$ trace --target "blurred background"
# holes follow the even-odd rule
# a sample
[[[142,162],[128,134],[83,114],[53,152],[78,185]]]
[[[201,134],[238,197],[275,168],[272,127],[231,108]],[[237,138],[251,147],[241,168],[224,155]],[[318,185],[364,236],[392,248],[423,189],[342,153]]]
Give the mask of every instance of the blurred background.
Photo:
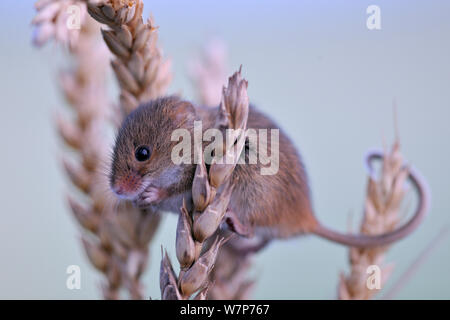
[[[166,55],[172,58],[174,75],[170,91],[191,99],[195,97],[187,66],[207,40],[218,36],[228,47],[230,73],[242,64],[244,77],[248,79],[251,100],[280,124],[300,149],[309,173],[315,210],[324,224],[345,232],[350,214],[355,224],[362,213],[366,184],[363,157],[368,148],[382,147],[383,139],[390,144],[394,139],[393,99],[397,100],[400,135],[403,155],[428,179],[433,195],[431,212],[419,229],[406,239],[394,245],[385,259],[395,264],[394,273],[386,286],[391,286],[444,225],[450,223],[450,147],[450,89],[450,1],[249,1],[166,1],[145,1],[145,17],[151,12],[160,28],[160,43]],[[57,70],[67,63],[52,43],[40,51],[32,47],[30,22],[34,14],[33,0],[0,2],[1,79],[0,178],[0,298],[35,298],[92,299],[101,298],[99,287],[101,275],[89,264],[79,240],[80,230],[70,212],[64,196],[71,188],[59,162],[63,148],[54,128],[53,117],[55,111],[68,108],[57,87]],[[253,296],[260,299],[334,299],[340,271],[348,271],[347,248],[312,236],[274,242],[256,257],[252,272],[259,280]],[[450,299],[450,237],[447,237],[396,297],[406,299]],[[174,256],[176,216],[168,214],[152,244],[150,266],[144,277],[148,297],[159,298],[159,266],[161,244]],[[66,268],[73,264],[81,266],[81,290],[68,290]],[[374,3],[381,8],[381,30],[368,30],[366,8]],[[114,86],[110,97],[115,98],[119,92]]]

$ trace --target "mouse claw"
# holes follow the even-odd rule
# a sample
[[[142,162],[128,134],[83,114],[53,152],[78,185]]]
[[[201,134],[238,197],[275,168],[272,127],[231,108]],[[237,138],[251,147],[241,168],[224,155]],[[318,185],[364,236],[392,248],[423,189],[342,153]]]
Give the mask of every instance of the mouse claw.
[[[143,208],[147,208],[153,204],[155,204],[159,202],[164,198],[164,194],[161,189],[159,189],[155,187],[149,187],[146,189],[140,194],[138,196],[133,202],[136,207],[143,209]]]

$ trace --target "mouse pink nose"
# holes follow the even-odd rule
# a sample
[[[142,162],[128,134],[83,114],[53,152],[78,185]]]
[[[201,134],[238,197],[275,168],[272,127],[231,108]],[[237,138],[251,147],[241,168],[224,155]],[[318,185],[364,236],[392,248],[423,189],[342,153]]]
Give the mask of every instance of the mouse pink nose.
[[[134,190],[128,190],[125,186],[121,185],[119,185],[114,187],[113,186],[113,190],[116,195],[121,196],[126,196],[130,194]]]
[[[116,194],[121,195],[123,195],[125,191],[124,190],[122,187],[114,187],[113,190]]]
[[[125,176],[119,179],[112,185],[112,189],[115,194],[121,197],[127,198],[135,196],[135,194],[137,191],[140,185],[140,180],[138,176],[130,173]]]

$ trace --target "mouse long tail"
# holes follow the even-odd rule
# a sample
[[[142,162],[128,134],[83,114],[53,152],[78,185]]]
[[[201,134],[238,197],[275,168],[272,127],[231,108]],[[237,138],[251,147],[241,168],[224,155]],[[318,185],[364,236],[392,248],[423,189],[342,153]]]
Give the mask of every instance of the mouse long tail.
[[[324,226],[319,223],[313,233],[331,241],[350,246],[357,247],[367,247],[384,246],[401,239],[407,236],[417,228],[426,214],[428,210],[430,198],[429,189],[425,181],[417,171],[410,167],[408,169],[409,175],[408,177],[415,189],[418,195],[418,205],[414,215],[407,223],[393,231],[378,235],[350,234],[341,233],[330,229]],[[383,159],[383,153],[379,151],[373,151],[368,154],[366,161],[370,175],[373,175],[372,161],[376,159]]]

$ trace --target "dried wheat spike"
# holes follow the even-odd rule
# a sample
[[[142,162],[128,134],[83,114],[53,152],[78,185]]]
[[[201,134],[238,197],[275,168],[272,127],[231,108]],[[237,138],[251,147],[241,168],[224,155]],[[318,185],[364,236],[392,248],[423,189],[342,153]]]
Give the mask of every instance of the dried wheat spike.
[[[225,44],[220,39],[213,39],[206,44],[202,49],[200,57],[192,60],[188,65],[190,78],[191,78],[195,89],[197,91],[198,101],[201,105],[215,107],[220,103],[221,95],[220,96],[221,89],[226,82],[227,76],[227,70],[226,66],[227,56],[227,52]]]
[[[74,68],[61,72],[60,81],[63,92],[75,114],[74,120],[61,116],[57,116],[57,126],[59,133],[66,145],[77,151],[79,158],[78,164],[65,158],[64,163],[65,169],[73,184],[88,197],[88,202],[84,203],[72,196],[67,197],[69,204],[76,219],[82,227],[91,232],[83,235],[83,242],[88,258],[95,267],[106,275],[106,281],[103,285],[105,298],[117,298],[121,280],[116,275],[117,268],[110,267],[112,259],[111,253],[100,245],[99,236],[102,217],[107,202],[102,189],[103,185],[96,183],[102,177],[98,174],[106,154],[105,144],[101,134],[106,116],[108,104],[105,85],[107,64],[103,63],[108,57],[107,52],[99,46],[93,21],[84,20],[75,42],[66,37],[60,38],[56,37],[57,33],[63,34],[66,26],[60,22],[65,15],[67,5],[76,2],[50,1],[38,1],[35,6],[39,11],[32,23],[37,24],[37,45],[42,45],[46,41],[51,39],[49,34],[41,35],[42,30],[51,29],[53,30],[51,35],[57,42],[64,46],[69,45],[69,50],[75,62]],[[52,14],[42,14],[52,9]],[[46,21],[41,20],[43,16],[47,17]],[[79,6],[85,6],[80,1]],[[44,29],[41,25],[48,25]]]
[[[157,30],[151,18],[144,24],[142,18],[143,4],[142,0],[117,1],[111,0],[94,3],[88,3],[88,12],[97,21],[108,26],[108,30],[101,30],[104,40],[110,50],[116,57],[111,63],[121,88],[120,100],[123,109],[128,113],[135,109],[140,102],[156,98],[164,94],[171,80],[170,67],[170,61],[163,59],[160,49],[156,46],[157,38]]]
[[[157,32],[151,19],[144,25],[142,17],[143,5],[142,0],[130,1],[115,0],[111,1],[98,1],[94,3],[88,2],[88,12],[97,21],[108,26],[109,30],[102,30],[103,39],[110,50],[116,58],[111,63],[121,88],[120,103],[123,115],[126,115],[137,107],[139,103],[156,98],[164,94],[171,78],[169,61],[163,59],[161,52],[156,46],[157,38]],[[127,229],[129,238],[125,243],[130,250],[136,248],[146,249],[159,223],[159,215],[155,213],[150,213],[128,208],[135,212],[135,219],[131,219],[131,225]],[[142,270],[145,259],[141,258],[135,260],[140,263],[132,270]],[[137,279],[130,279],[131,290]],[[130,220],[126,217],[123,221],[130,225]],[[145,228],[141,235],[138,230]],[[132,252],[142,252],[139,249]],[[122,237],[122,241],[127,238]],[[138,276],[139,272],[135,272]]]
[[[233,250],[231,243],[226,242],[219,251],[215,266],[210,274],[209,282],[212,284],[209,288],[208,295],[209,299],[234,300],[248,299],[255,282],[247,277],[247,273],[251,266],[252,254],[243,255]],[[219,39],[213,39],[206,44],[202,49],[200,57],[193,59],[189,65],[189,73],[198,97],[199,103],[206,106],[217,106],[221,100],[221,89],[226,82],[227,66],[227,52],[225,44]],[[196,173],[202,177],[197,179],[192,192],[198,194],[197,199],[198,211],[202,212],[205,208],[208,200],[211,196],[210,192],[210,188],[207,184],[208,178],[202,166],[196,168],[201,171]],[[235,242],[239,239],[233,239]]]
[[[98,24],[93,19],[83,19],[75,42],[68,38],[56,38],[57,42],[64,46],[68,46],[71,55],[75,62],[74,67],[61,73],[60,81],[65,97],[75,114],[74,118],[70,120],[64,117],[57,117],[57,123],[59,132],[66,145],[74,149],[78,155],[79,162],[64,160],[64,166],[73,184],[85,195],[84,200],[69,196],[69,203],[75,218],[84,229],[82,241],[88,257],[92,264],[105,275],[106,281],[102,284],[103,296],[108,299],[120,298],[119,292],[122,287],[127,289],[131,298],[138,299],[143,298],[142,287],[140,277],[147,264],[148,246],[159,224],[159,215],[131,208],[129,202],[118,205],[104,192],[109,188],[106,177],[101,171],[107,161],[109,142],[105,140],[104,131],[109,123],[107,114],[111,105],[107,99],[105,86],[107,63],[110,55],[104,46],[99,46]],[[38,25],[38,39],[50,40],[51,37],[39,35],[42,30],[39,26],[44,23],[51,24],[55,30],[53,36],[59,33],[58,28],[66,28],[56,17],[64,16],[68,4],[78,4],[83,10],[82,15],[87,16],[84,1],[39,1],[36,6],[40,11],[34,23]],[[48,19],[43,23],[42,12],[49,11],[48,6],[57,11],[46,15]],[[43,41],[36,43],[42,45]]]
[[[69,28],[67,27],[69,16],[74,13],[70,9],[79,10],[80,15],[79,20],[82,26],[86,20],[87,14],[84,1],[76,0],[68,0],[64,1],[58,0],[38,0],[34,5],[37,12],[31,23],[35,26],[33,34],[33,44],[40,47],[49,41],[53,39],[58,43],[70,47],[76,45],[80,32],[81,28]]]
[[[226,241],[224,237],[214,236],[218,229],[225,214],[227,206],[231,196],[232,189],[227,179],[233,170],[242,150],[246,135],[242,134],[237,137],[237,148],[230,147],[225,149],[227,155],[236,162],[232,165],[222,165],[213,161],[207,173],[202,151],[202,158],[197,167],[194,179],[192,192],[193,210],[189,213],[184,202],[178,222],[176,243],[177,253],[177,258],[180,264],[180,272],[177,277],[169,272],[172,268],[166,266],[171,263],[166,259],[162,260],[161,267],[161,292],[162,298],[190,299],[197,292],[196,299],[206,299],[206,293],[210,287],[209,276],[212,271],[220,248]],[[229,78],[228,87],[223,89],[222,103],[217,116],[217,123],[222,128],[238,129],[245,130],[248,116],[248,110],[247,81],[243,80],[239,71]],[[173,278],[173,281],[164,280]]]
[[[369,176],[365,206],[364,218],[359,231],[365,234],[372,235],[380,234],[394,230],[398,225],[400,218],[401,205],[405,194],[405,182],[408,176],[408,170],[403,164],[403,158],[400,152],[400,147],[397,141],[390,152],[386,154],[383,159],[381,175],[379,180],[374,180],[374,177]],[[381,286],[383,286],[393,270],[393,265],[384,265],[384,256],[390,246],[379,247],[363,249],[351,248],[349,255],[351,270],[348,275],[341,274],[338,290],[338,295],[339,299],[371,299],[379,290],[367,288],[367,283],[368,275],[365,270],[371,265],[376,265],[380,267],[381,271]]]

